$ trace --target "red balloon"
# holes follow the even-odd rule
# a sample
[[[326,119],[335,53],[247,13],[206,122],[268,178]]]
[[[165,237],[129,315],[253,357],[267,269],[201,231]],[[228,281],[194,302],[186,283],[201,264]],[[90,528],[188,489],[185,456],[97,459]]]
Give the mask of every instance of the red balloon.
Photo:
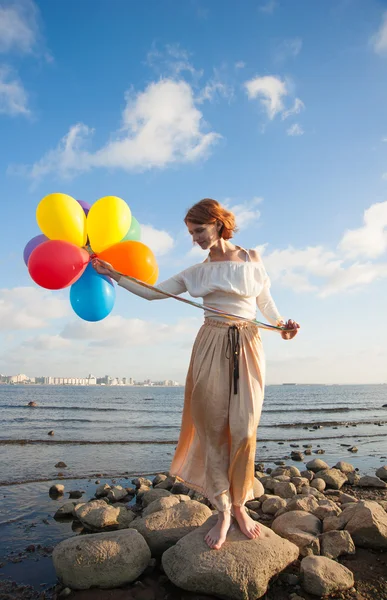
[[[36,247],[31,254],[28,263],[28,268],[31,278],[40,286],[47,289],[61,289],[72,285],[83,274],[90,259],[88,252],[82,248],[80,248],[69,242],[60,240],[49,240]]]

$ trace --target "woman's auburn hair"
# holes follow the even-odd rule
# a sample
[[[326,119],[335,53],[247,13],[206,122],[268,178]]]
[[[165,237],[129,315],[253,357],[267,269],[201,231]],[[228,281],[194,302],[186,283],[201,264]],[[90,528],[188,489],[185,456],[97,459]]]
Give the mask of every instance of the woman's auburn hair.
[[[189,222],[197,224],[212,224],[218,221],[222,223],[222,227],[219,233],[221,238],[227,240],[233,237],[233,235],[237,230],[237,228],[234,214],[223,207],[217,200],[206,198],[201,200],[189,209],[184,219],[185,225]]]

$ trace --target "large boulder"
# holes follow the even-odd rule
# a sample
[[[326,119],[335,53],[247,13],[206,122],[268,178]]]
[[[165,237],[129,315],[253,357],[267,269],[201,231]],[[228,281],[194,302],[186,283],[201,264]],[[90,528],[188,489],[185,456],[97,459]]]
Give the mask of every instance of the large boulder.
[[[320,542],[321,554],[326,557],[331,559],[335,559],[342,555],[349,554],[355,554],[355,546],[351,536],[348,531],[338,531],[337,530],[324,533],[320,536]]]
[[[143,510],[142,517],[145,517],[153,513],[171,508],[176,505],[180,504],[180,500],[178,496],[171,496],[169,497],[162,497],[157,499],[152,502]],[[188,496],[188,500],[191,501],[191,500]]]
[[[354,472],[355,470],[354,466],[344,461],[338,461],[334,467],[336,469],[337,469],[346,474],[349,473]]]
[[[301,561],[301,574],[303,587],[308,593],[313,594],[319,597],[338,591],[344,591],[354,587],[354,577],[351,571],[342,565],[328,558],[320,556],[308,556]]]
[[[301,555],[305,556],[311,553],[318,553],[319,549],[319,543],[318,536],[321,532],[321,523],[319,519],[313,515],[304,511],[290,511],[279,516],[272,522],[272,530],[283,538],[287,539],[298,546]]]
[[[324,480],[328,488],[332,488],[333,489],[338,490],[347,482],[347,477],[344,473],[337,469],[328,469],[330,468],[316,472],[316,478],[320,478]]]
[[[86,529],[93,531],[98,531],[107,528],[112,528],[118,526],[118,517],[120,513],[120,508],[109,505],[103,500],[94,501],[81,504],[74,508],[74,513],[76,517]]]
[[[350,533],[356,546],[378,550],[387,550],[387,514],[381,506],[377,502],[369,501],[361,501],[353,505],[349,505],[341,514],[345,516],[347,512],[349,517],[344,529]]]
[[[387,481],[387,466],[383,466],[379,468],[378,468],[376,472],[376,476],[382,480],[385,481]]]
[[[128,494],[127,490],[121,486],[115,486],[108,490],[107,497],[111,502],[118,502],[127,496]]]
[[[318,508],[319,504],[317,499],[313,496],[297,495],[288,501],[286,507],[286,511],[303,511],[307,512],[312,513]]]
[[[290,498],[296,495],[298,493],[294,484],[290,482],[277,482],[274,486],[274,494],[278,496],[287,499],[285,498]]]
[[[174,584],[182,589],[200,594],[215,596],[227,600],[250,600],[254,598],[261,598],[266,592],[270,579],[284,569],[297,558],[299,552],[297,546],[277,535],[268,528],[262,525],[260,538],[248,540],[237,527],[232,527],[228,533],[226,541],[220,550],[216,551],[210,549],[204,540],[205,536],[210,529],[216,523],[217,517],[213,516],[201,527],[181,539],[178,543],[163,554],[162,563],[165,573]]]
[[[162,489],[158,489],[154,488],[144,492],[141,497],[142,502],[142,506],[145,508],[151,503],[155,500],[156,500],[163,497],[170,497],[174,495],[170,492],[170,491]]]
[[[313,459],[306,464],[306,468],[314,473],[316,473],[322,470],[329,469],[329,465],[324,461],[320,459]]]
[[[193,500],[188,502],[182,502],[171,508],[153,513],[145,517],[135,519],[130,526],[140,532],[150,547],[153,556],[161,555],[162,553],[196,528],[204,523],[212,514],[210,509],[202,503]]]
[[[261,507],[264,514],[269,514],[273,515],[277,513],[277,511],[281,509],[286,507],[286,500],[278,496],[273,496],[266,498]]]
[[[265,492],[264,488],[261,482],[256,478],[254,478],[253,487],[254,500],[255,499],[259,499]]]
[[[131,582],[137,579],[148,566],[151,556],[150,551],[143,537],[136,531],[132,529],[122,531],[109,532],[73,537],[63,541],[56,546],[52,556],[55,569],[57,575],[64,585],[74,589],[87,589],[91,587],[104,588],[114,588]]]
[[[357,486],[362,487],[369,487],[376,488],[387,489],[387,482],[384,481],[378,477],[370,476],[364,476],[359,479]]]

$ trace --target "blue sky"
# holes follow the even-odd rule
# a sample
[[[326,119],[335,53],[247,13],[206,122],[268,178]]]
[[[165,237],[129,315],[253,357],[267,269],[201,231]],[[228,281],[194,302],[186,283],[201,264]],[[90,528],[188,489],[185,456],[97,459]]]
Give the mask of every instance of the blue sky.
[[[92,203],[104,195],[117,195],[126,200],[143,227],[144,240],[158,256],[161,280],[203,258],[193,247],[182,223],[186,208],[203,197],[213,197],[235,210],[240,229],[234,241],[246,247],[259,248],[272,281],[272,292],[281,313],[302,323],[301,334],[290,344],[272,333],[263,333],[268,363],[268,382],[347,383],[387,382],[385,297],[387,288],[387,4],[380,0],[347,0],[323,1],[247,0],[243,3],[197,0],[136,3],[122,0],[89,2],[0,0],[0,181],[2,213],[0,315],[0,372],[82,377],[88,373],[184,380],[192,342],[203,317],[199,311],[170,300],[150,303],[119,290],[112,315],[98,324],[83,323],[71,312],[67,291],[48,293],[33,284],[21,258],[25,243],[39,232],[35,219],[36,204],[47,194],[60,191]]]

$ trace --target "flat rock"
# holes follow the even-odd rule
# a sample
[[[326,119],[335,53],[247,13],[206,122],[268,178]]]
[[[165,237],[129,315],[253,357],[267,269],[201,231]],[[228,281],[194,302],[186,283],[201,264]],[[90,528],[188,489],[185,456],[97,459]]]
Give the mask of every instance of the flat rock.
[[[175,482],[175,478],[171,477],[172,476],[168,476],[163,480],[156,484],[156,482],[154,485],[155,489],[162,489],[170,491],[172,488]]]
[[[338,461],[334,467],[335,468],[346,474],[349,473],[354,472],[355,470],[354,466],[344,461]]]
[[[106,497],[111,489],[111,487],[109,484],[105,483],[100,485],[99,485],[96,490],[95,495],[97,498]]]
[[[277,513],[277,511],[281,509],[286,507],[286,500],[278,496],[271,496],[264,501],[261,508],[262,508],[262,512],[265,514],[269,514],[273,515]]]
[[[364,476],[359,479],[357,486],[362,487],[369,487],[376,488],[387,489],[387,482],[384,481],[378,477],[370,476]]]
[[[160,473],[155,476],[152,482],[153,487],[154,487],[160,483],[166,480],[167,479],[167,475],[163,474]]]
[[[339,490],[344,484],[347,480],[347,476],[343,473],[337,469],[332,469],[328,468],[320,471],[316,473],[316,478],[320,478],[324,480],[328,488],[336,489]]]
[[[359,502],[345,509],[341,515],[348,516],[345,528],[351,535],[356,546],[378,550],[387,550],[387,514],[381,506],[377,502],[369,501],[359,501]]]
[[[291,477],[298,477],[301,475],[299,470],[297,467],[293,466],[286,466],[282,467],[278,467],[275,469],[270,473],[271,477],[275,477],[279,476],[284,475]]]
[[[165,497],[171,497],[174,495],[169,491],[164,489],[154,488],[144,492],[141,497],[142,506],[145,508],[155,500]]]
[[[145,517],[155,512],[168,509],[180,503],[179,497],[175,496],[171,496],[169,497],[161,497],[155,500],[149,504],[144,510],[141,517]],[[188,497],[189,501],[192,500]]]
[[[73,537],[63,541],[55,547],[52,557],[56,573],[63,584],[73,589],[88,589],[92,587],[103,588],[114,588],[135,581],[147,567],[151,557],[150,551],[143,537],[133,529],[109,532]]]
[[[214,516],[209,519],[199,528],[181,539],[178,543],[163,554],[162,563],[165,573],[174,584],[182,589],[200,594],[205,594],[229,600],[249,600],[262,597],[266,592],[270,579],[284,569],[297,558],[299,552],[297,546],[277,535],[267,527],[261,524],[261,534],[259,538],[252,540],[247,540],[237,527],[230,529],[226,541],[220,550],[210,550],[204,540],[205,535],[216,522],[218,517]]]
[[[123,507],[119,507],[119,513],[117,518],[118,528],[119,530],[126,529],[130,527],[132,522],[136,517],[135,513],[131,510],[125,507],[125,506]]]
[[[128,494],[127,490],[121,486],[114,486],[108,491],[107,498],[112,502],[118,502],[127,496]]]
[[[80,504],[74,508],[74,513],[76,517],[86,529],[93,531],[98,531],[108,527],[114,527],[118,526],[118,516],[120,512],[120,508],[109,505],[103,500],[96,500],[96,501]]]
[[[307,512],[312,513],[318,508],[319,504],[317,499],[311,496],[300,495],[302,496],[295,496],[289,500],[286,506],[286,511],[291,511],[298,510]]]
[[[326,557],[331,559],[335,559],[342,555],[351,554],[356,554],[355,545],[349,532],[347,531],[331,531],[322,534],[320,537],[320,544],[321,554]]]
[[[78,504],[74,501],[69,501],[62,505],[56,512],[53,518],[59,520],[68,517],[73,516],[74,505]]]
[[[295,485],[290,482],[278,482],[274,484],[274,494],[283,498],[290,498],[296,495],[297,491]]]
[[[319,550],[319,545],[318,536],[321,532],[321,522],[317,517],[304,511],[291,511],[283,514],[275,519],[272,524],[272,530],[279,535],[298,545],[301,555],[305,555],[309,553],[311,548],[313,552]]]
[[[131,523],[131,527],[135,529],[141,533],[150,547],[153,556],[159,556],[179,540],[204,523],[212,514],[211,510],[203,504],[193,500],[189,502],[182,502],[175,506],[166,510],[159,511],[142,518],[137,518]]]
[[[305,464],[307,468],[307,469],[315,473],[322,470],[329,469],[329,465],[324,461],[320,459],[314,459]]]
[[[348,590],[354,586],[354,577],[351,571],[342,565],[328,558],[320,556],[308,556],[301,561],[301,567],[302,587],[309,593],[320,597],[335,592]]]

